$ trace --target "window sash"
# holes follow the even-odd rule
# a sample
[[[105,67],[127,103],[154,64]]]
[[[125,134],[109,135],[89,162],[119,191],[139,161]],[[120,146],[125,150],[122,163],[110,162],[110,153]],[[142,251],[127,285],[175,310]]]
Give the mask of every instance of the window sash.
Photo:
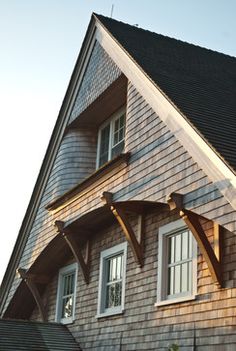
[[[116,113],[107,121],[100,127],[98,134],[97,162],[97,168],[101,167],[104,164],[122,152],[124,148],[125,132],[125,112],[123,108]]]
[[[98,305],[97,318],[116,314],[120,313],[124,310],[125,288],[126,265],[127,247],[127,243],[125,242],[108,249],[101,252],[100,261],[100,271],[99,284],[98,301]],[[108,294],[112,294],[109,296]]]
[[[54,321],[64,323],[71,323],[74,318],[75,309],[76,289],[77,265],[78,264],[71,264],[71,265],[64,267],[59,271],[58,278],[57,298],[56,311],[56,317]]]
[[[106,280],[104,283],[105,287],[106,285],[105,292],[105,310],[111,308],[116,308],[122,305],[122,295],[123,273],[123,257],[124,253],[123,252],[118,255],[115,255],[106,259],[105,262],[105,272]],[[111,293],[112,289],[112,286],[113,288],[114,286],[115,292],[112,297]],[[118,289],[116,288],[119,287]],[[115,294],[117,293],[118,295]]]
[[[162,305],[171,303],[171,301],[175,302],[193,299],[197,292],[197,244],[192,234],[186,226],[183,220],[179,218],[179,220],[169,223],[159,228],[158,259],[158,274],[157,297],[157,305]]]

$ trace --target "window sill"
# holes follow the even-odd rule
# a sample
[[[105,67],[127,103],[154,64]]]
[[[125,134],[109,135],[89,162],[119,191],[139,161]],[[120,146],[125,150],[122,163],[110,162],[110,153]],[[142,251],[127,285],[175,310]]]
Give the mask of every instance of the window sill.
[[[45,208],[49,211],[51,211],[55,210],[60,206],[64,206],[81,192],[83,191],[96,181],[103,177],[103,176],[107,174],[118,167],[122,164],[123,164],[127,165],[130,155],[130,153],[122,153],[102,166],[89,176],[73,188],[47,205]]]
[[[180,303],[191,301],[195,300],[196,299],[196,295],[189,295],[191,296],[187,296],[177,297],[172,299],[160,301],[156,302],[155,305],[157,307],[162,306],[175,304]]]
[[[119,315],[124,314],[125,309],[124,311],[124,309],[118,310],[112,309],[114,310],[107,311],[102,313],[98,313],[95,317],[98,319],[107,317]]]
[[[64,318],[60,320],[59,319],[59,323],[64,324],[62,325],[67,325],[75,323],[74,322],[74,318],[70,317],[72,318]]]

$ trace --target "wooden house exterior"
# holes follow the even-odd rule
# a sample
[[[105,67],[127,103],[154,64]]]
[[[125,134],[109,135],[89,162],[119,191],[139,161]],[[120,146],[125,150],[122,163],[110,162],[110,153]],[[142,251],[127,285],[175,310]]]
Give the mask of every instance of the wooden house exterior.
[[[93,14],[55,126],[41,170],[2,284],[0,311],[2,318],[65,323],[82,350],[167,350],[174,343],[182,351],[233,351],[236,347],[236,152],[236,101],[236,59],[231,57],[153,33],[98,15]]]

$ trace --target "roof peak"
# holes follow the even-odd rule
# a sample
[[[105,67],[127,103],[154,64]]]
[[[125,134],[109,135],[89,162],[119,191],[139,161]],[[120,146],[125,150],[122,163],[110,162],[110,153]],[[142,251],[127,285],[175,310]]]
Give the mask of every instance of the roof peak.
[[[128,23],[106,16],[99,14],[93,12],[92,15],[96,18],[106,27],[106,21],[114,22],[121,25],[124,25],[133,29],[133,30],[145,32],[148,34],[149,33],[154,36],[155,36],[168,40],[172,40],[180,43],[185,45],[195,47],[195,48],[208,51],[210,53],[216,54],[222,56],[224,56],[231,59],[236,60],[236,57],[213,49],[209,48],[196,44],[177,38],[162,34],[134,25],[132,25]]]

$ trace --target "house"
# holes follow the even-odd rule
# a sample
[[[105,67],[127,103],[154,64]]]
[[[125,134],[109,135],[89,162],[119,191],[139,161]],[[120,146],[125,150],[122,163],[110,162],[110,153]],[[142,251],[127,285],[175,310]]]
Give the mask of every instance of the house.
[[[157,34],[99,15],[93,14],[77,61],[13,252],[2,284],[0,311],[3,322],[10,319],[17,324],[19,320],[56,326],[64,323],[82,350],[168,350],[174,343],[182,351],[235,350],[236,338],[236,176],[236,58]]]

